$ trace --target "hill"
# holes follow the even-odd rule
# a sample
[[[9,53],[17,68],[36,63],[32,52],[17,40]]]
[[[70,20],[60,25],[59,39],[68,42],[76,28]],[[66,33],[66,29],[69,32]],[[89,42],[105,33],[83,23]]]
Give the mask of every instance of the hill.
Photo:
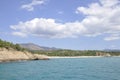
[[[14,44],[10,42],[4,41],[0,39],[0,62],[6,61],[10,61],[23,60],[35,60],[44,59],[44,60],[48,59],[48,57],[44,55],[33,54],[30,52],[19,46],[19,44]]]
[[[58,48],[50,47],[52,48],[48,47],[40,46],[36,44],[32,43],[22,43],[24,44],[20,44],[19,43],[20,47],[30,50],[40,50],[47,51],[54,50],[58,50]]]
[[[5,48],[9,50],[12,49],[19,51],[23,51],[26,50],[18,45],[20,44],[14,44],[10,42],[6,41],[0,39],[0,48]]]

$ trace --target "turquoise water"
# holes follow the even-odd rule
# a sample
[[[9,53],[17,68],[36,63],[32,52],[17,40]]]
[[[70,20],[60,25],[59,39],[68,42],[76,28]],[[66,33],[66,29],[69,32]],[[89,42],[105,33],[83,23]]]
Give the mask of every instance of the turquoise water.
[[[48,60],[30,61],[13,62],[5,63],[0,63],[0,80],[120,80],[120,58],[115,58],[115,57],[113,58],[85,58],[63,59],[54,59]]]

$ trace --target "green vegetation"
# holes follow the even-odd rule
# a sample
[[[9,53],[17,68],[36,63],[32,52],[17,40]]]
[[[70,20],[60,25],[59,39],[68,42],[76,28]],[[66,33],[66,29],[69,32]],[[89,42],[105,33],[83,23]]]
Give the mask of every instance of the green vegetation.
[[[118,50],[119,51],[114,50],[116,51],[113,51],[109,50],[111,51],[107,51],[93,50],[82,50],[84,51],[78,50],[69,50],[65,49],[53,50],[46,50],[48,51],[42,50],[44,51],[40,50],[42,51],[38,50],[39,51],[35,50],[33,51],[25,49],[20,47],[19,44],[14,44],[10,42],[4,41],[0,39],[0,48],[5,48],[9,50],[12,49],[19,51],[24,51],[25,50],[29,51],[34,54],[41,54],[51,56],[120,56],[120,51]]]
[[[84,51],[76,50],[68,50],[63,49],[59,50],[47,51],[30,51],[33,53],[42,54],[50,56],[119,56],[120,54],[120,52],[115,52],[109,51],[111,52],[106,51],[94,50],[82,50]]]
[[[20,47],[19,44],[14,44],[10,42],[4,41],[0,39],[0,48],[5,48],[9,50],[12,49],[19,51],[24,51],[25,49]]]

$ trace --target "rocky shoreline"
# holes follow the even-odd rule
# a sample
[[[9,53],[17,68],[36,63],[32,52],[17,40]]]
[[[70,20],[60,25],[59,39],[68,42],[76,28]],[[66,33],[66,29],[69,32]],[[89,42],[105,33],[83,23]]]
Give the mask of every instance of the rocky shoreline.
[[[5,48],[0,48],[0,62],[5,62],[14,61],[27,60],[48,60],[49,59],[48,56],[44,55],[33,54],[29,52],[25,51],[21,52],[23,51],[17,51],[13,49],[9,50]]]

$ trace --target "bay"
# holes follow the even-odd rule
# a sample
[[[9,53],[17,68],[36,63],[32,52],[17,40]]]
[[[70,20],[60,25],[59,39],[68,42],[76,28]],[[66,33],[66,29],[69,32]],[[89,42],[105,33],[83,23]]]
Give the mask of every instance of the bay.
[[[0,80],[120,80],[120,58],[118,57],[104,57],[102,58],[65,58],[45,60],[32,61],[28,61],[12,62],[0,63]]]

